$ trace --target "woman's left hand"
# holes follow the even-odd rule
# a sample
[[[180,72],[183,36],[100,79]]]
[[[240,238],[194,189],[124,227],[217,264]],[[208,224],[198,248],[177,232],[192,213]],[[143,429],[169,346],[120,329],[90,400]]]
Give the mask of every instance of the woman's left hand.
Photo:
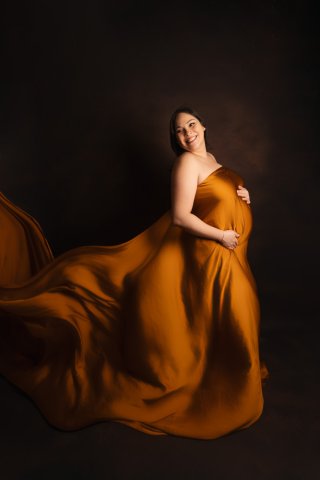
[[[242,199],[243,200],[247,202],[247,204],[251,204],[250,199],[249,193],[247,189],[240,185],[238,187],[237,193]]]

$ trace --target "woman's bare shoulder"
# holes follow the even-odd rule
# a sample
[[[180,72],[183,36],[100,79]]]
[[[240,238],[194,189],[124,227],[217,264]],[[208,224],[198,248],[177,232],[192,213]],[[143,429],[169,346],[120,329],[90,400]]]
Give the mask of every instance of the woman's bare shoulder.
[[[198,170],[198,161],[196,157],[193,153],[185,151],[178,155],[175,160],[173,166],[173,171],[175,172],[178,170]]]

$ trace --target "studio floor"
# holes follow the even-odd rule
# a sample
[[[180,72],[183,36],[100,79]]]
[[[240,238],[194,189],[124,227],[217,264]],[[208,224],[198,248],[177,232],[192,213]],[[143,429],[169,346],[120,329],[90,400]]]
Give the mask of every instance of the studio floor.
[[[261,333],[261,349],[271,374],[268,383],[264,386],[265,405],[264,412],[259,421],[247,429],[213,440],[197,440],[167,436],[153,437],[116,423],[106,422],[71,433],[61,432],[49,426],[30,400],[3,379],[0,383],[1,397],[0,423],[1,427],[1,476],[2,480],[104,479],[194,479],[301,480],[316,479],[318,470],[317,447],[319,432],[319,410],[317,399],[319,395],[319,385],[316,374],[316,363],[317,339],[307,318],[292,320],[290,330],[282,325],[289,325],[289,321],[278,321],[274,320]]]

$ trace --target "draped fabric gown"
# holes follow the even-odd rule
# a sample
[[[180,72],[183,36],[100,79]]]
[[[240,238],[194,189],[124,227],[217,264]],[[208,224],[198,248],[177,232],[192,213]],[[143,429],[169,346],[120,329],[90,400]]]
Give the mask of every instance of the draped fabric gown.
[[[53,260],[53,255],[49,245],[39,225],[35,219],[14,204],[0,192],[0,286],[11,286],[18,285],[26,281]]]
[[[229,250],[218,242],[193,235],[181,227],[172,225],[169,210],[147,229],[127,242],[112,246],[90,246],[73,249],[58,257],[18,288],[0,288],[0,373],[29,395],[52,425],[65,430],[77,429],[99,421],[114,420],[150,434],[167,434],[206,439],[212,439],[234,430],[247,427],[260,417],[263,407],[262,380],[267,374],[259,359],[259,306],[256,285],[246,257],[248,241],[252,226],[251,207],[236,194],[237,187],[245,182],[234,170],[222,166],[210,174],[197,188],[192,211],[205,222],[218,228],[236,230],[240,235],[236,250]]]

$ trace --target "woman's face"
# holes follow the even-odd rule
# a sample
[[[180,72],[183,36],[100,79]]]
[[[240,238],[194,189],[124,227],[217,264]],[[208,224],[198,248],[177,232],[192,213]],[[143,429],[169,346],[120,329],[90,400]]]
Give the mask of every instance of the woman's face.
[[[179,144],[183,149],[192,152],[196,151],[202,148],[205,144],[204,134],[205,128],[200,122],[197,118],[190,114],[183,112],[179,113],[176,119],[176,137]]]

